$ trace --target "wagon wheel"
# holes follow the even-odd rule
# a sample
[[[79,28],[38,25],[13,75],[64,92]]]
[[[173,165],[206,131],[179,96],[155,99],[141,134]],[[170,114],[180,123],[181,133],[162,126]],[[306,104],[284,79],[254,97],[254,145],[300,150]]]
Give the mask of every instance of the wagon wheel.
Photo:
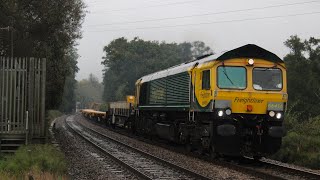
[[[132,130],[132,121],[128,120],[126,122],[125,120],[124,126],[125,130],[129,132],[133,131]]]

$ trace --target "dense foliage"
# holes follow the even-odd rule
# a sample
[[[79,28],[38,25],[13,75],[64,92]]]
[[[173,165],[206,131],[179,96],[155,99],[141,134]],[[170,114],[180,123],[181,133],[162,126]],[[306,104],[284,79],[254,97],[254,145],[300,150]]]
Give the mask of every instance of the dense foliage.
[[[312,168],[320,169],[320,130],[319,132],[320,126],[320,116],[308,119],[302,122],[298,118],[298,116],[296,116],[290,112],[287,116],[285,120],[285,124],[288,129],[288,133],[283,139],[282,143],[282,147],[279,152],[272,157],[283,162],[287,162]]]
[[[292,51],[284,57],[288,72],[288,83],[289,105],[292,109],[298,116],[300,122],[316,116],[320,114],[320,108],[319,104],[320,100],[320,39],[312,38],[312,37],[308,40],[302,40],[297,36],[292,36],[284,43]]]
[[[285,120],[285,125],[288,131],[287,135],[283,140],[282,149],[273,157],[282,161],[297,164],[314,168],[320,168],[320,105],[319,107],[320,98],[320,39],[311,38],[308,40],[302,40],[296,36],[292,36],[284,43],[292,51],[284,57],[288,72],[288,85],[289,103],[287,113]]]
[[[202,42],[198,41],[191,43],[186,42],[178,44],[176,43],[171,43],[152,41],[146,41],[136,38],[130,41],[124,38],[119,38],[114,40],[108,45],[104,47],[104,51],[106,54],[102,63],[105,67],[104,72],[104,80],[103,78],[104,88],[103,99],[107,101],[124,100],[126,95],[134,94],[135,83],[137,79],[143,76],[169,67],[175,65],[191,60],[195,57],[212,52],[212,50]]]
[[[75,104],[72,91],[75,86],[75,74],[78,70],[77,65],[77,60],[78,56],[75,48],[76,42],[81,36],[80,28],[84,17],[84,3],[80,0],[43,0],[39,1],[31,0],[0,0],[0,26],[1,28],[10,26],[10,30],[0,30],[0,56],[11,56],[11,47],[13,47],[13,57],[42,57],[47,58],[47,70],[46,93],[46,109],[60,109],[64,111],[70,111],[70,104]],[[69,94],[63,98],[63,93]],[[63,101],[66,105],[61,107]],[[70,89],[64,90],[65,87]]]

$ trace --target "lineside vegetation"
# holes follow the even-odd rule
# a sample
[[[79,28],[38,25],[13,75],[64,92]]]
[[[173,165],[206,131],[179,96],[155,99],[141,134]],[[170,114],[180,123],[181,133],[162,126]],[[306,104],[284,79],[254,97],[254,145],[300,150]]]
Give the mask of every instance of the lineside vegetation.
[[[67,167],[66,163],[64,159],[64,155],[53,146],[46,144],[44,145],[32,145],[24,146],[19,148],[14,155],[8,156],[1,156],[0,165],[0,175],[1,179],[30,179],[31,177],[34,179],[67,179],[66,173],[67,171]]]

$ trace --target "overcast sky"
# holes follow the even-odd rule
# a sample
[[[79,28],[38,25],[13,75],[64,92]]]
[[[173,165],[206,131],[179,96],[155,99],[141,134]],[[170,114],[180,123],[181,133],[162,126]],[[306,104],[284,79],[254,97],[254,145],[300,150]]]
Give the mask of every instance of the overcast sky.
[[[281,58],[290,51],[284,46],[283,42],[291,36],[296,34],[303,39],[308,38],[311,36],[320,38],[320,0],[266,0],[262,1],[252,0],[159,0],[84,0],[87,5],[86,11],[88,11],[83,24],[83,38],[79,41],[78,52],[81,57],[78,61],[78,66],[80,70],[77,75],[77,80],[86,79],[91,72],[102,81],[103,72],[102,74],[103,67],[101,63],[103,55],[103,47],[107,45],[113,40],[120,37],[124,37],[131,40],[135,37],[139,37],[144,40],[152,40],[181,43],[185,41],[189,42],[199,40],[204,42],[213,49],[215,53],[219,53],[250,43],[255,44],[275,53]]]

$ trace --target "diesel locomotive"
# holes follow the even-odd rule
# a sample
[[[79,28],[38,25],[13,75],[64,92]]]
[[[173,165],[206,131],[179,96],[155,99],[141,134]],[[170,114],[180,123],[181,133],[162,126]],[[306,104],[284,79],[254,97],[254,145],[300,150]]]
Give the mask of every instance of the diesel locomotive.
[[[183,144],[192,149],[199,148],[210,153],[214,156],[221,154],[237,156],[249,156],[257,158],[275,153],[280,148],[282,137],[286,134],[283,124],[288,96],[287,91],[286,70],[284,62],[276,55],[256,45],[249,44],[218,55],[210,55],[142,77],[136,83],[136,97],[134,117],[130,119],[131,127],[137,132],[149,135],[155,135],[168,140]]]
[[[151,74],[144,76],[136,81],[136,96],[127,96],[127,102],[111,102],[105,117],[107,117],[107,124],[117,125],[131,130],[136,133],[148,136],[155,136],[184,145],[191,150],[197,149],[210,154],[214,157],[218,155],[249,156],[258,159],[275,153],[281,146],[282,137],[286,134],[283,124],[288,97],[287,91],[286,68],[283,60],[273,53],[253,44],[250,44],[228,51],[220,55],[207,55],[185,63]]]

